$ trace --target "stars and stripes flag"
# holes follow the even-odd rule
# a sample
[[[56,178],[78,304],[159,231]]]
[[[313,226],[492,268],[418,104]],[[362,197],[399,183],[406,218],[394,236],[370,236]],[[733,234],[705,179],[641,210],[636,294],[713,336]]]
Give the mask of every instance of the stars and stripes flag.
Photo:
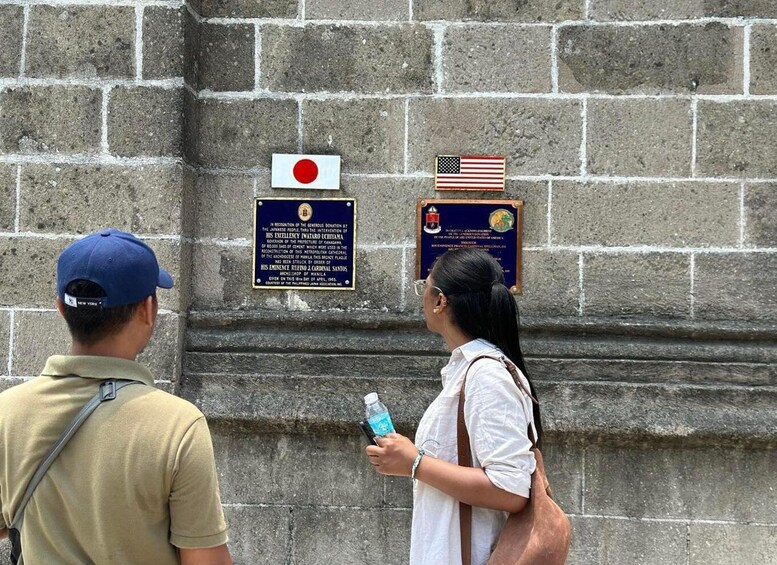
[[[505,157],[501,156],[437,156],[435,172],[435,190],[486,190],[503,191],[505,186]]]

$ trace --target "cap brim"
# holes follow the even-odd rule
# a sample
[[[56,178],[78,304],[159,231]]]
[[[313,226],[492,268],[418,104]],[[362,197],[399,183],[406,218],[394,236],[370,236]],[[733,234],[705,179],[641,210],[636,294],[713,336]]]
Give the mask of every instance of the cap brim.
[[[168,289],[172,288],[174,286],[174,282],[172,277],[165,269],[159,268],[159,274],[157,286],[161,288]]]

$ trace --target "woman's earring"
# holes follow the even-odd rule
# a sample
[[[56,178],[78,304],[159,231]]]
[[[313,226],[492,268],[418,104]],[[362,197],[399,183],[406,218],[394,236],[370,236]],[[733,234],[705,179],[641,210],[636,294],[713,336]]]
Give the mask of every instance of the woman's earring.
[[[440,307],[435,307],[434,309],[433,307],[433,312],[436,313],[440,313],[441,309]]]

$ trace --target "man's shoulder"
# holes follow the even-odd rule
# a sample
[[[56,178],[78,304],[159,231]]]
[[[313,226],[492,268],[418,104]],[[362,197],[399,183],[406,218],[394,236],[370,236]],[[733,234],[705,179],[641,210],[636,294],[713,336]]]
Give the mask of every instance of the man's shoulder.
[[[29,397],[37,393],[39,388],[39,378],[25,379],[4,379],[0,380],[0,414],[7,413],[15,408],[19,408],[24,406],[23,402],[25,398]]]
[[[196,420],[204,417],[203,413],[193,404],[189,401],[168,392],[154,387],[145,386],[141,387],[128,387],[136,397],[144,396],[144,400],[143,404],[148,410],[153,412],[160,417],[192,422]]]

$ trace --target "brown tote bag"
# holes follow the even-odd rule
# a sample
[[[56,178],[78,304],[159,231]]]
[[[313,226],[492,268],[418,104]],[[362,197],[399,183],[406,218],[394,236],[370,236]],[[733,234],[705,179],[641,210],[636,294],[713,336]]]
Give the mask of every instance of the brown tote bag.
[[[496,545],[486,565],[564,565],[569,551],[571,540],[571,527],[568,517],[553,499],[544,468],[543,459],[530,425],[528,432],[533,445],[532,449],[536,460],[536,471],[532,474],[530,500],[521,512],[510,514],[501,531]],[[467,375],[464,375],[458,406],[458,464],[471,467],[470,441],[464,418],[465,387]],[[471,565],[471,506],[460,502],[460,525],[462,565]],[[486,358],[497,360],[504,364],[521,390],[537,404],[537,401],[523,385],[514,365],[508,359],[483,355],[473,360],[467,370],[478,360]]]

